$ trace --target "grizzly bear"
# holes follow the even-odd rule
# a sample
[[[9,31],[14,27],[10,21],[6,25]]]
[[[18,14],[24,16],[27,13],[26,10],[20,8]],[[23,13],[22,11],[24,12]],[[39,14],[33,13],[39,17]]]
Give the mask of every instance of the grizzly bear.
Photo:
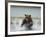
[[[32,25],[33,25],[33,21],[32,20],[31,15],[26,15],[25,13],[25,17],[23,21],[22,22],[21,27],[24,25],[27,29],[31,29]]]

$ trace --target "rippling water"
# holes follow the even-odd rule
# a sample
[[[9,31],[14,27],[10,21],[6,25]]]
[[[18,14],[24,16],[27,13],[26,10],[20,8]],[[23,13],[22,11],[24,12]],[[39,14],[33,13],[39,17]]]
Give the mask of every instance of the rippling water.
[[[19,21],[13,21],[13,22],[10,26],[10,31],[14,32],[17,31],[28,31],[26,30],[27,28],[25,26],[21,27],[22,20],[17,20]],[[38,23],[41,23],[37,21],[39,20],[33,20],[33,22],[34,22],[32,27],[31,28],[33,29],[29,29],[35,31],[33,30],[37,31],[35,30],[40,30],[41,28],[41,24]]]

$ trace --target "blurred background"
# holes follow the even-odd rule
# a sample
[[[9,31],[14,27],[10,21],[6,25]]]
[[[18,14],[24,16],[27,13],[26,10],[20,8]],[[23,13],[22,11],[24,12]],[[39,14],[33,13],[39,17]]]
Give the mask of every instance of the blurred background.
[[[11,18],[10,22],[11,22],[10,26],[10,30],[11,32],[20,31],[26,31],[25,28],[26,27],[21,27],[22,22],[25,16],[25,14],[31,15],[32,17],[33,23],[32,30],[35,31],[42,29],[41,28],[41,7],[35,7],[29,6],[31,7],[23,6],[15,6],[11,5],[10,12],[10,20]]]

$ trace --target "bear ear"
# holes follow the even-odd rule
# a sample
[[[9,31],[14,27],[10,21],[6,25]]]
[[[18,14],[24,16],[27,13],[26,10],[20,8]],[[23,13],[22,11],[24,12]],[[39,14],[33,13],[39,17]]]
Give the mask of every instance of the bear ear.
[[[28,16],[31,17],[31,15]]]
[[[26,13],[25,16],[27,16]]]

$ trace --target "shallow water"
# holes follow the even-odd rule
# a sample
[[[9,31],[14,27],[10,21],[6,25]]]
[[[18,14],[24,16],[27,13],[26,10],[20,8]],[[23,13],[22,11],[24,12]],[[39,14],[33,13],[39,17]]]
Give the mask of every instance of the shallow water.
[[[14,20],[14,23],[10,25],[10,31],[15,32],[16,31],[28,31],[29,29],[27,30],[27,28],[25,26],[21,27],[21,25],[22,21],[20,19],[19,24],[17,20],[17,24]],[[41,29],[41,25],[36,23],[38,22],[37,19],[31,28],[33,29],[30,29],[32,31],[33,30],[34,31],[35,30],[36,31]]]

